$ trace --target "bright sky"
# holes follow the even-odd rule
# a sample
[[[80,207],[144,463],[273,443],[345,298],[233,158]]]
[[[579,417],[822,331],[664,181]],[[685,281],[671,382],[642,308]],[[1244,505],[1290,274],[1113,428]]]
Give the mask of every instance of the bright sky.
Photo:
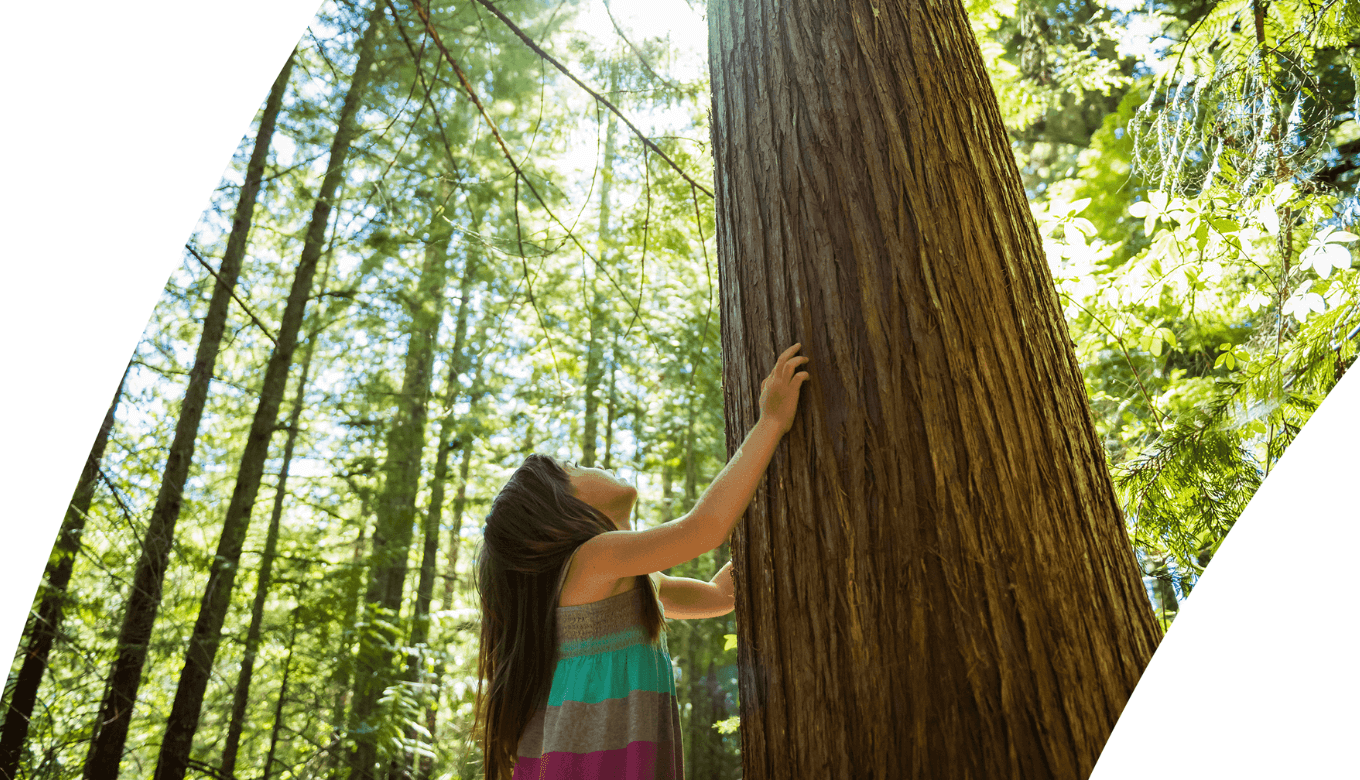
[[[701,76],[706,65],[707,47],[707,23],[699,11],[691,9],[685,0],[612,0],[610,7],[616,20],[633,43],[641,46],[643,41],[656,38],[669,39],[676,52],[675,58],[668,62],[666,70],[678,79],[687,80]],[[578,18],[578,27],[606,45],[612,45],[619,39],[602,0],[590,0],[582,9]]]

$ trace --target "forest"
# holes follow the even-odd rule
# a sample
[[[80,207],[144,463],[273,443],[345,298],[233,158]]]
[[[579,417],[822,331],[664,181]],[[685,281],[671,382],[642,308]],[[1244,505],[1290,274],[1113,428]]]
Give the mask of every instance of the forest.
[[[748,300],[757,260],[741,207],[805,197],[798,182],[742,200],[740,140],[763,127],[732,112],[738,98],[779,104],[781,90],[743,98],[751,82],[787,77],[779,68],[738,77],[731,52],[759,51],[741,32],[741,2],[615,0],[326,0],[271,86],[171,274],[97,431],[39,585],[0,702],[0,778],[482,778],[473,731],[480,621],[476,560],[487,509],[510,473],[532,452],[612,470],[638,488],[634,528],[654,527],[686,515],[754,421],[739,362],[770,364]],[[1360,224],[1360,0],[1166,0],[970,0],[934,3],[881,2],[882,14],[914,19],[918,5],[952,10],[976,43],[938,56],[982,65],[1014,167],[1029,212],[1010,215],[1036,239],[1080,379],[1052,369],[1055,396],[1068,385],[1086,402],[1101,480],[1111,485],[1147,621],[1136,636],[1160,639],[1262,481],[1355,358],[1360,328],[1360,274],[1351,262]],[[791,636],[786,648],[827,641],[815,623],[774,625],[743,590],[758,591],[759,572],[739,582],[736,612],[720,618],[668,621],[687,779],[718,780],[779,775],[743,752],[759,708],[738,694],[773,686],[756,654],[777,652],[746,637]],[[780,547],[769,531],[741,531],[729,543],[666,573],[708,581],[726,562]],[[815,372],[871,359],[866,354],[813,354]],[[781,504],[773,498],[744,522],[777,530]],[[793,113],[775,139],[816,131],[817,118]],[[782,569],[811,594],[823,585],[810,568]],[[839,4],[808,0],[793,11],[819,21]],[[801,443],[789,469],[817,461]],[[787,324],[777,312],[767,317],[782,342]],[[882,74],[912,58],[888,53]]]

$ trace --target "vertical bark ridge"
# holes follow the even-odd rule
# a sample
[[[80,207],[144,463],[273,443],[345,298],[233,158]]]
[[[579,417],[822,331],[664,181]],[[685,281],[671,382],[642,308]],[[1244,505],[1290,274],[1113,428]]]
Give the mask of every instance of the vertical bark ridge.
[[[1087,774],[1159,636],[1135,574],[1126,532],[1084,396],[1083,382],[976,43],[957,0],[715,2],[709,12],[717,214],[729,452],[755,420],[758,382],[779,350],[796,340],[815,361],[802,412],[735,537],[745,776],[1075,777]],[[846,727],[831,734],[807,713],[833,712]]]

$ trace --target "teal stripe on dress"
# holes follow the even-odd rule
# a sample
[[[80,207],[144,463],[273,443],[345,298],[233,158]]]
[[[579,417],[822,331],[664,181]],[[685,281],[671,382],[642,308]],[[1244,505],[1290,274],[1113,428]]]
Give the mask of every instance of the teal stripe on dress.
[[[644,628],[640,625],[635,625],[626,629],[601,636],[579,641],[566,641],[559,643],[558,652],[560,658],[595,654],[621,649],[629,645],[647,643],[647,635]]]
[[[548,706],[560,706],[567,700],[585,703],[595,703],[610,699],[626,697],[630,691],[646,691],[660,693],[675,693],[674,675],[669,658],[658,648],[649,644],[635,644],[607,654],[562,658],[555,668],[548,701]]]

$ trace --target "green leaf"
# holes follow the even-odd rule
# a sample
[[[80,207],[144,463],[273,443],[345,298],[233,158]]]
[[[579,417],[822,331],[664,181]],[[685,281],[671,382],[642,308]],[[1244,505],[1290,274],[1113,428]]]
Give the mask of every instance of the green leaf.
[[[724,637],[725,641],[724,648],[724,652],[732,650],[737,647],[737,634],[725,634]]]
[[[733,717],[713,723],[713,727],[723,734],[728,734],[738,732],[740,721],[740,716],[733,716]]]

